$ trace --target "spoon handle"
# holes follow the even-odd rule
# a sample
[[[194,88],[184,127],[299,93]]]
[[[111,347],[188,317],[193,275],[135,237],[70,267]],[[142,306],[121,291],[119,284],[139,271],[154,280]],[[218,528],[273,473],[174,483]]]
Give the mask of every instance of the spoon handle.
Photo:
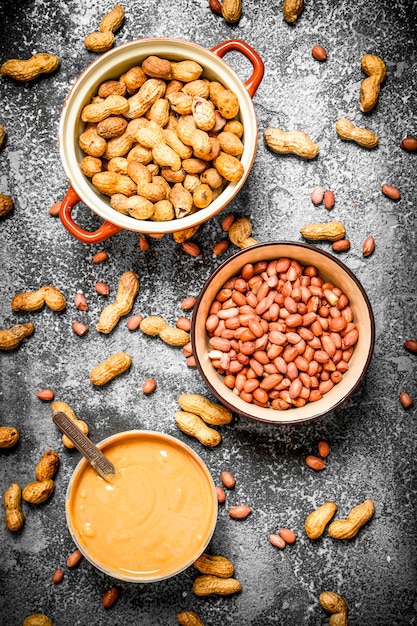
[[[88,461],[97,472],[105,479],[115,475],[115,467],[107,458],[79,428],[64,412],[58,412],[53,415],[53,421],[58,427],[70,440],[77,449]]]

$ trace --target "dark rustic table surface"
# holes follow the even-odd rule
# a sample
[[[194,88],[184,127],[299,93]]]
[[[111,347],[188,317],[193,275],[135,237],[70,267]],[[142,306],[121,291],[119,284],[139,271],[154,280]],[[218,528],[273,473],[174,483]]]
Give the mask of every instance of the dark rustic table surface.
[[[126,0],[124,25],[116,32],[115,45],[146,37],[173,37],[195,42],[209,49],[228,39],[240,38],[257,50],[265,65],[265,75],[253,99],[259,127],[256,159],[244,187],[224,211],[202,226],[193,238],[202,252],[194,258],[169,236],[149,240],[149,250],[140,250],[138,233],[123,231],[101,244],[88,245],[74,238],[48,210],[69,188],[60,160],[57,139],[60,114],[65,98],[78,76],[98,55],[85,49],[83,40],[112,6],[110,2],[34,0],[10,3],[3,0],[0,9],[0,63],[47,50],[61,58],[58,71],[29,84],[0,77],[0,122],[7,130],[7,140],[0,154],[0,193],[12,196],[15,208],[0,221],[0,328],[33,320],[36,332],[14,351],[0,353],[0,424],[17,427],[21,440],[10,450],[0,450],[0,492],[16,480],[22,487],[34,479],[34,467],[46,449],[57,450],[61,461],[52,498],[41,506],[24,504],[25,523],[17,534],[0,525],[1,562],[0,624],[18,626],[31,613],[46,613],[56,626],[175,625],[179,610],[196,610],[206,625],[232,624],[294,626],[327,625],[329,617],[317,600],[323,590],[334,590],[347,599],[350,625],[399,626],[417,624],[417,481],[416,464],[417,418],[415,406],[406,410],[399,401],[399,392],[406,391],[417,404],[416,355],[404,350],[404,341],[417,338],[416,265],[417,156],[400,148],[403,137],[417,134],[416,101],[417,86],[416,5],[411,1],[333,2],[329,0],[308,1],[295,26],[283,21],[282,2],[244,0],[240,22],[232,27],[209,9],[208,0]],[[365,381],[344,406],[314,422],[297,427],[268,426],[237,417],[221,430],[223,443],[211,450],[179,431],[174,418],[180,393],[200,393],[214,400],[196,368],[188,367],[182,351],[137,331],[128,331],[125,317],[108,337],[96,332],[95,325],[106,300],[94,291],[97,280],[110,284],[109,302],[124,271],[135,270],[141,285],[132,313],[162,316],[172,324],[182,315],[181,302],[186,296],[197,296],[205,280],[223,260],[238,250],[232,244],[222,256],[213,256],[212,246],[225,236],[220,223],[227,213],[250,218],[257,241],[304,241],[299,231],[305,223],[330,219],[324,206],[314,207],[309,195],[317,184],[334,191],[336,200],[330,218],[344,222],[351,248],[339,256],[361,281],[371,301],[377,326],[374,356]],[[220,509],[209,552],[230,558],[244,590],[230,597],[196,597],[191,589],[197,573],[192,567],[172,579],[148,585],[121,583],[118,601],[110,610],[103,609],[100,598],[116,582],[83,560],[75,570],[67,569],[66,560],[75,547],[65,524],[65,491],[80,453],[65,449],[52,419],[51,403],[38,400],[37,391],[52,388],[56,401],[66,402],[88,424],[93,442],[127,429],[160,430],[185,440],[205,460],[217,484],[224,469],[236,475],[236,486]],[[341,517],[368,497],[375,502],[375,515],[353,540],[335,541],[326,534],[314,543],[303,532],[306,516],[326,500],[337,501]],[[304,130],[320,145],[320,155],[312,161],[275,154],[264,144],[263,131],[267,126]],[[388,70],[376,108],[366,115],[359,110],[358,97],[363,74],[360,61],[365,52],[381,56]],[[65,311],[13,312],[10,305],[13,295],[49,284],[58,287],[68,299]],[[88,371],[113,352],[127,350],[134,360],[130,371],[102,389],[91,386]],[[373,130],[380,138],[378,149],[367,150],[337,138],[334,122],[342,116]],[[316,472],[305,465],[306,454],[315,454],[322,438],[332,447],[324,471]],[[283,525],[296,532],[297,542],[279,551],[267,538]],[[75,216],[85,229],[95,230],[102,222],[89,208],[79,204]],[[248,503],[253,511],[245,521],[229,518],[228,507]],[[233,52],[226,59],[245,81],[251,67]],[[401,190],[401,199],[395,202],[380,193],[385,182]],[[80,338],[70,328],[74,319],[90,325],[90,333]],[[78,311],[73,304],[77,290],[85,293],[90,310]],[[362,244],[369,235],[375,238],[375,252],[369,257],[362,256]],[[317,43],[327,49],[328,61],[318,62],[310,52]],[[146,378],[155,378],[158,388],[148,396],[141,391]],[[110,255],[104,264],[92,264],[92,256],[102,249]],[[57,567],[65,570],[62,584],[53,585],[52,576]],[[329,242],[317,242],[318,247],[331,251]]]

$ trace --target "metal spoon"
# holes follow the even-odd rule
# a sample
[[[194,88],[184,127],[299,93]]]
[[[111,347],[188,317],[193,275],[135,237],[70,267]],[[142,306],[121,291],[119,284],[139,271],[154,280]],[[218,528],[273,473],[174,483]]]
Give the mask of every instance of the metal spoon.
[[[58,427],[70,440],[77,449],[87,460],[98,473],[106,480],[114,476],[116,472],[115,467],[97,447],[64,412],[58,412],[53,415],[53,421]]]

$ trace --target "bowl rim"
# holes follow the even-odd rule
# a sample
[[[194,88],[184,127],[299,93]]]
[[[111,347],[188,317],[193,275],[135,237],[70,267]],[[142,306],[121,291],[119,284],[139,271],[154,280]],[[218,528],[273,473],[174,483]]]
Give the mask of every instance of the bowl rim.
[[[231,65],[223,58],[202,45],[184,39],[164,37],[150,37],[125,42],[111,49],[92,61],[76,78],[65,98],[60,114],[58,130],[58,145],[61,164],[70,187],[74,189],[78,197],[85,205],[102,219],[123,229],[137,232],[155,234],[168,234],[199,226],[221,212],[235,197],[245,183],[252,169],[256,157],[258,140],[258,123],[252,98],[243,81]],[[153,44],[161,46],[168,45],[178,46],[179,52],[184,48],[184,52],[195,50],[197,55],[203,55],[220,70],[231,76],[235,84],[239,86],[240,113],[249,119],[241,119],[251,143],[244,143],[246,147],[241,158],[245,166],[243,176],[237,181],[229,181],[221,193],[210,205],[182,218],[177,218],[167,221],[138,220],[118,212],[110,206],[109,199],[92,188],[92,182],[84,176],[76,162],[78,149],[75,145],[74,128],[75,119],[74,104],[86,98],[86,82],[92,81],[95,74],[102,68],[108,73],[111,59],[117,64],[118,55],[122,57],[132,50],[132,66],[135,61],[134,55],[140,55],[140,51]],[[220,81],[227,77],[219,75],[215,78]],[[162,54],[161,50],[155,54]]]
[[[279,412],[285,415],[289,415],[288,419],[272,420],[251,414],[248,412],[239,410],[222,395],[211,382],[206,374],[196,350],[193,355],[199,372],[206,384],[217,399],[235,414],[253,421],[280,426],[293,426],[304,424],[325,416],[339,407],[356,391],[364,379],[371,363],[375,345],[375,321],[371,303],[363,286],[352,270],[339,259],[327,251],[310,244],[303,242],[285,241],[272,241],[260,243],[238,251],[220,264],[209,276],[201,289],[194,305],[190,332],[192,345],[196,345],[195,339],[199,307],[212,280],[222,271],[226,268],[231,261],[248,254],[248,251],[280,245],[291,246],[297,249],[306,249],[323,256],[340,267],[356,285],[365,303],[369,318],[369,324],[370,328],[368,353],[360,374],[355,382],[342,397],[329,408],[301,419],[291,418],[291,411],[297,408]]]
[[[120,581],[145,584],[163,581],[178,575],[190,567],[199,555],[195,556],[175,572],[162,576],[152,576],[139,578],[122,574],[104,565],[93,557],[85,546],[81,544],[73,528],[69,507],[71,491],[76,480],[89,464],[86,458],[81,457],[72,472],[65,493],[65,511],[67,528],[76,546],[87,560],[99,571]],[[116,442],[118,438],[141,435],[162,438],[177,446],[184,452],[189,455],[197,462],[207,478],[207,485],[211,489],[213,497],[213,509],[210,530],[202,547],[201,554],[205,551],[213,536],[218,522],[218,502],[214,480],[210,470],[202,457],[185,442],[174,436],[160,431],[144,429],[130,429],[112,434],[97,443],[97,447],[101,449],[111,442]]]

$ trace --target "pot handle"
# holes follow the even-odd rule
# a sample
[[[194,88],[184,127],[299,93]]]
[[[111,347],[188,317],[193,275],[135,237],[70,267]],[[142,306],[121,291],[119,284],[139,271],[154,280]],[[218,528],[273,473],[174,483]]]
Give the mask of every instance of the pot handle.
[[[121,227],[115,225],[110,222],[106,221],[95,231],[90,232],[83,229],[73,221],[71,214],[72,208],[81,200],[72,187],[70,187],[61,204],[59,216],[66,229],[74,236],[81,241],[88,244],[99,243],[118,233],[121,229]]]
[[[211,52],[222,58],[228,52],[234,50],[240,52],[252,63],[253,69],[253,74],[243,83],[252,99],[264,75],[264,63],[259,55],[250,45],[243,41],[238,39],[232,39],[219,44],[210,50]]]

